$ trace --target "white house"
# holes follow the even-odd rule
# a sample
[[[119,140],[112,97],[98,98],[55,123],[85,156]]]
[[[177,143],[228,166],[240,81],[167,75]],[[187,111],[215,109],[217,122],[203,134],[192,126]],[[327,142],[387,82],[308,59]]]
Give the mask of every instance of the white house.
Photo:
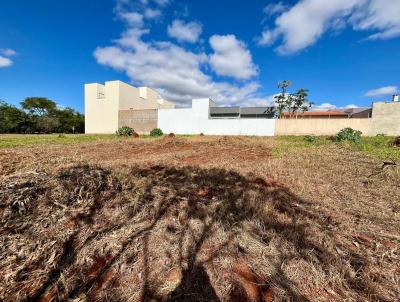
[[[157,109],[162,108],[174,108],[175,104],[164,99],[155,91],[147,87],[143,87],[137,88],[120,81],[108,81],[105,85],[94,83],[85,85],[85,133],[98,134],[113,133],[126,122],[128,124],[124,126],[135,126],[134,129],[139,132],[148,132],[152,129],[157,127]]]

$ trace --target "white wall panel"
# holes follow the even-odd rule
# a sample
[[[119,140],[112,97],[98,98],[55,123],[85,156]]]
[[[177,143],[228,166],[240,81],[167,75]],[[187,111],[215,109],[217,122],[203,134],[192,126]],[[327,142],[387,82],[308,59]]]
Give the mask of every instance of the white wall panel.
[[[221,119],[209,118],[209,107],[215,105],[210,99],[195,99],[192,104],[192,108],[178,109],[158,109],[158,127],[162,129],[164,133],[187,134],[198,134],[203,133],[207,135],[244,135],[267,136],[273,136],[275,131],[275,119],[251,119],[227,118]]]

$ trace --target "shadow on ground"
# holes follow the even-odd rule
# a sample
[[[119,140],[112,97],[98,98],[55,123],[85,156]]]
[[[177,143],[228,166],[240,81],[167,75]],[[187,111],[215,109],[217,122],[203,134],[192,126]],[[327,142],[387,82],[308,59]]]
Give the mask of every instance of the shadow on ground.
[[[175,168],[156,166],[148,168],[126,167],[114,172],[91,166],[79,166],[61,170],[57,175],[40,174],[18,175],[6,178],[0,185],[0,214],[2,218],[0,264],[3,268],[0,284],[0,301],[61,301],[78,298],[83,301],[310,301],[320,298],[332,301],[341,301],[345,298],[368,301],[391,301],[377,290],[376,281],[367,279],[364,270],[370,261],[361,255],[346,253],[339,255],[335,252],[334,231],[335,222],[327,215],[276,182],[220,169],[202,169],[193,167]]]

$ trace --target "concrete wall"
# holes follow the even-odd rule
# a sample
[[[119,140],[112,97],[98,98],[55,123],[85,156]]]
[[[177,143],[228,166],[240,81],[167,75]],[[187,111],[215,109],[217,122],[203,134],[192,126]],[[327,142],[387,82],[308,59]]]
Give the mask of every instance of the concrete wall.
[[[350,118],[345,119],[276,119],[276,126],[275,135],[333,135],[340,131],[341,129],[349,127],[361,131],[365,135],[371,135],[371,120],[373,119],[363,118],[356,119]]]
[[[158,127],[162,129],[164,133],[187,134],[198,134],[203,133],[207,135],[246,135],[269,136],[273,136],[275,129],[275,119],[239,119],[235,118],[231,119],[221,119],[209,118],[209,108],[216,105],[211,100],[207,99],[197,99],[192,101],[192,108],[176,109],[158,109]]]
[[[152,110],[119,110],[119,123],[118,127],[128,126],[134,129],[137,133],[144,134],[149,134],[152,129],[157,128],[157,110],[156,109]]]
[[[100,133],[98,134],[114,133],[118,129],[119,123],[119,110],[155,110],[159,108],[175,108],[174,103],[161,99],[161,96],[155,91],[146,87],[137,88],[120,81],[110,81],[102,85],[97,83],[85,85],[85,133]],[[146,130],[148,125],[143,126]],[[135,122],[137,128],[140,126]]]
[[[119,85],[115,82],[106,82],[106,85],[96,84],[85,84],[85,133],[100,134],[115,133],[118,127],[118,120],[119,102],[118,98],[119,92]]]
[[[372,116],[371,133],[373,135],[380,134],[384,134],[394,136],[400,135],[400,102],[378,102],[373,104]]]

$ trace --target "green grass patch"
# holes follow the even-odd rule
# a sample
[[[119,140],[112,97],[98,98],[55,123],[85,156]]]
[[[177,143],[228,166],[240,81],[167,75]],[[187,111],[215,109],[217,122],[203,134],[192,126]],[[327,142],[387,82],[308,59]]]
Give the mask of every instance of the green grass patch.
[[[27,146],[49,144],[76,144],[80,143],[102,141],[109,140],[122,139],[114,135],[93,135],[77,134],[73,135],[65,134],[54,134],[32,135],[29,134],[25,135],[15,135],[12,134],[8,135],[0,135],[0,148],[10,148],[23,146]]]
[[[362,142],[357,144],[351,143],[344,144],[351,149],[361,151],[371,155],[382,160],[387,160],[392,159],[400,163],[400,148],[393,146],[394,137],[384,136],[377,136],[375,137],[362,137]]]
[[[317,147],[329,144],[336,144],[352,150],[363,152],[382,160],[388,160],[392,159],[400,163],[400,148],[393,146],[394,137],[385,136],[363,137],[359,143],[347,142],[333,142],[327,139],[327,136],[320,136],[316,137],[314,142],[307,141],[307,139],[303,136],[282,136],[276,137],[277,145],[273,151],[273,155],[278,157],[290,151]]]
[[[273,150],[272,154],[277,157],[281,156],[287,152],[291,152],[291,151],[317,147],[331,143],[333,143],[326,138],[328,137],[322,136],[317,136],[313,142],[311,142],[304,137],[306,136],[276,136],[277,146]]]

